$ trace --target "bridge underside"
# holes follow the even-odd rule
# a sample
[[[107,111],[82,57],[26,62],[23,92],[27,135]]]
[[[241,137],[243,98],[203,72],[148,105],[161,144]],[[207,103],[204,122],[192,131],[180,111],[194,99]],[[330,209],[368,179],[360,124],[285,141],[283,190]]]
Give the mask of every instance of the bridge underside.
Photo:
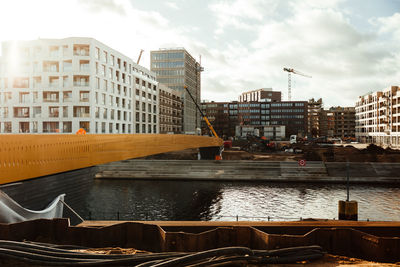
[[[148,134],[111,134],[103,135],[99,134],[77,135],[49,135],[17,134],[15,135],[0,135],[0,184],[4,184],[47,175],[93,166],[110,162],[142,157],[150,155],[193,148],[203,147],[222,146],[222,140],[217,138],[200,136],[188,135]]]

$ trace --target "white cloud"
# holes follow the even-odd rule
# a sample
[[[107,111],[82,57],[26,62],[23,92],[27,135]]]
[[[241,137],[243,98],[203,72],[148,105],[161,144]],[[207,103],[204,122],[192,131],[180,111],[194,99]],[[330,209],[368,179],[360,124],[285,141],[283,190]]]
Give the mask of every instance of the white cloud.
[[[102,11],[109,12],[115,12],[121,15],[126,15],[125,8],[123,7],[130,3],[126,1],[110,0],[82,0],[79,2],[83,5],[86,5],[88,11],[93,12],[104,12]]]
[[[215,88],[208,88],[220,101],[224,100],[227,91],[235,92],[237,96],[241,91],[265,87],[272,87],[277,90],[282,90],[286,99],[287,93],[287,73],[282,71],[282,67],[290,67],[314,76],[310,79],[296,75],[292,76],[292,99],[303,100],[322,97],[327,106],[336,105],[353,105],[359,96],[370,90],[379,90],[394,84],[399,84],[398,78],[400,69],[399,53],[400,45],[395,51],[391,50],[396,41],[383,40],[378,32],[374,34],[367,34],[354,28],[344,14],[336,7],[340,1],[335,1],[329,5],[323,5],[318,1],[292,1],[290,5],[294,14],[286,19],[263,22],[259,22],[252,26],[257,32],[257,38],[253,40],[246,46],[240,43],[230,42],[223,51],[218,53],[210,64],[213,65],[210,80],[219,79],[218,83],[211,84]],[[381,31],[391,35],[397,33],[398,15],[387,18],[382,18],[376,21],[382,24]],[[211,94],[203,93],[208,99],[212,99]],[[225,85],[225,90],[218,89]]]
[[[389,17],[377,18],[373,20],[371,20],[372,23],[379,26],[379,30],[381,33],[388,34],[393,34],[393,37],[398,38],[396,39],[400,40],[400,13],[396,13]]]
[[[282,67],[290,67],[311,75],[311,80],[294,74],[292,99],[304,100],[322,97],[327,106],[334,105],[354,105],[358,96],[368,91],[382,89],[391,85],[399,85],[400,69],[400,14],[396,13],[390,16],[372,19],[373,26],[367,31],[355,28],[349,21],[350,12],[341,10],[342,1],[293,0],[289,1],[271,0],[266,1],[258,0],[247,1],[243,0],[225,1],[218,0],[210,4],[201,15],[202,19],[179,25],[167,12],[171,12],[171,8],[161,4],[159,9],[146,10],[133,7],[130,0],[82,0],[57,1],[53,0],[14,0],[0,3],[0,25],[2,25],[0,40],[21,40],[43,38],[63,38],[73,36],[83,36],[92,37],[121,52],[132,58],[136,59],[141,49],[145,49],[141,62],[145,67],[149,67],[149,51],[163,47],[184,47],[196,58],[201,54],[205,71],[202,75],[202,98],[217,101],[235,100],[242,91],[266,87],[271,87],[286,94],[287,86],[287,73],[282,71]],[[213,35],[213,30],[219,35],[220,39],[205,38]],[[182,5],[181,12],[187,12]],[[235,30],[233,35],[231,29]]]
[[[133,58],[137,58],[140,49],[145,49],[141,62],[144,66],[149,67],[149,51],[162,47],[175,46],[184,46],[189,44],[193,41],[184,35],[185,27],[176,28],[170,27],[170,21],[156,11],[146,11],[134,8],[128,0],[101,1],[93,0],[87,0],[83,1],[75,0],[64,1],[44,0],[33,1],[27,0],[10,1],[7,5],[0,5],[0,25],[9,25],[2,28],[0,41],[9,40],[28,40],[40,38],[62,38],[74,36],[92,37],[121,52]]]
[[[218,34],[222,34],[227,26],[232,26],[235,28],[241,29],[252,30],[252,25],[251,21],[261,21],[265,15],[262,9],[267,3],[271,3],[270,8],[272,11],[276,5],[272,3],[275,1],[249,0],[237,0],[233,1],[220,1],[209,5],[209,9],[213,12],[213,14],[216,18],[217,28],[216,26],[215,33]]]
[[[172,9],[178,10],[180,9],[177,4],[176,2],[172,2],[168,1],[169,2],[164,2],[164,4],[168,7]]]

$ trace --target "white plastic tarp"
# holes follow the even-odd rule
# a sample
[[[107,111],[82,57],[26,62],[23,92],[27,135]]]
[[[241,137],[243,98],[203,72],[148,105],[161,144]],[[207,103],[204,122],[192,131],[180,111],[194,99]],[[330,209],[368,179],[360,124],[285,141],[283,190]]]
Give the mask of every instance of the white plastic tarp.
[[[38,211],[29,210],[24,208],[12,199],[6,194],[0,190],[0,223],[13,223],[37,219],[44,219],[61,218],[63,214],[63,203],[65,195],[66,194],[62,194],[55,198],[44,210]]]

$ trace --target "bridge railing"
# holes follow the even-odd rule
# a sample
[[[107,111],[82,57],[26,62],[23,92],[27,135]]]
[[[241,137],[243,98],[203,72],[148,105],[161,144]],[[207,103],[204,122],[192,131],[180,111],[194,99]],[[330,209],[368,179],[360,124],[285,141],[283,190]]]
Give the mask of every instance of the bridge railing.
[[[18,181],[92,166],[109,162],[141,157],[161,153],[199,147],[222,146],[222,140],[217,138],[189,135],[145,134],[89,134],[85,135],[45,134],[5,134],[0,136],[0,184],[4,184]]]

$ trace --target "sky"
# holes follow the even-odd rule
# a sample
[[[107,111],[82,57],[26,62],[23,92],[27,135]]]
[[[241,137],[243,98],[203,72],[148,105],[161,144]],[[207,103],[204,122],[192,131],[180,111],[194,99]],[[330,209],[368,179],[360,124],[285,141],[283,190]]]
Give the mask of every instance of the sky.
[[[184,47],[192,56],[201,61],[205,70],[202,74],[202,99],[210,101],[235,101],[242,92],[263,88],[271,88],[276,91],[282,91],[283,100],[287,100],[288,75],[282,68],[292,68],[313,78],[292,74],[292,100],[323,99],[324,106],[354,106],[359,96],[395,85],[400,86],[400,0],[201,0],[13,0],[0,0],[0,41],[17,40],[32,40],[41,38],[92,37],[136,60],[141,49],[145,49],[140,64],[150,68],[150,51],[161,48]]]

